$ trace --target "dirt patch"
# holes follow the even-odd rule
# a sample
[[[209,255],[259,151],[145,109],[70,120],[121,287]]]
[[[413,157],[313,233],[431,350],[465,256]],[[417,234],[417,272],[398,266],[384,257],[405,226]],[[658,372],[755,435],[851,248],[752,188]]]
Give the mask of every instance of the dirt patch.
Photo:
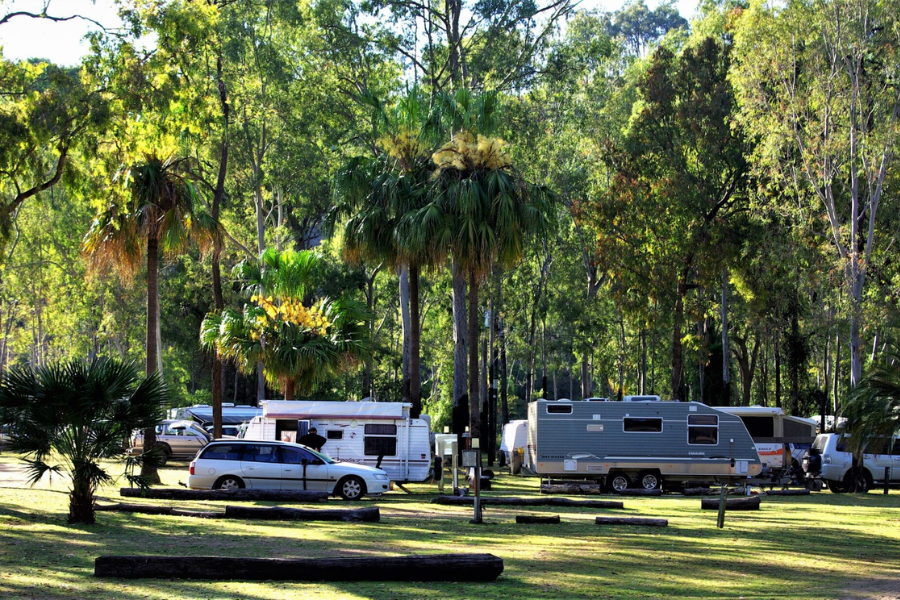
[[[856,579],[849,581],[840,600],[900,600],[900,572],[896,572],[891,575],[881,577]]]

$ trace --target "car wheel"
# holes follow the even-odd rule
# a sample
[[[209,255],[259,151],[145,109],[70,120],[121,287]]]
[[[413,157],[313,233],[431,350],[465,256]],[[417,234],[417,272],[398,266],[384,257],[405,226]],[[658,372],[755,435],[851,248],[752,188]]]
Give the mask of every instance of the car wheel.
[[[609,481],[609,488],[613,491],[623,491],[629,488],[631,484],[631,482],[628,476],[624,474],[615,474]]]
[[[218,479],[213,486],[213,489],[222,490],[227,490],[242,489],[246,487],[242,479],[236,476],[230,475],[226,475]]]
[[[661,478],[655,473],[650,471],[640,474],[640,483],[642,488],[646,490],[655,490],[661,488]]]
[[[366,494],[366,486],[363,480],[356,476],[347,476],[338,483],[336,491],[345,501],[357,500]]]
[[[165,466],[171,458],[172,454],[172,450],[168,444],[163,443],[158,445],[158,466]]]
[[[866,470],[857,468],[848,472],[844,479],[844,486],[850,493],[859,493],[864,494],[868,492],[872,484],[871,478]]]
[[[845,493],[847,490],[841,482],[833,480],[825,480],[827,484],[828,489],[833,493],[839,494],[841,493]]]

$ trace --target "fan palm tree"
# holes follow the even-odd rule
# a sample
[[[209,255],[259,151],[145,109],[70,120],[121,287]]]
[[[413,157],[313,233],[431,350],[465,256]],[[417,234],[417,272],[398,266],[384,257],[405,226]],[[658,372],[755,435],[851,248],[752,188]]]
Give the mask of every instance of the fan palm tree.
[[[892,352],[887,354],[882,362],[872,366],[867,374],[851,392],[841,412],[841,416],[847,417],[848,429],[851,434],[850,446],[857,454],[861,454],[870,440],[879,437],[889,437],[900,429],[900,353]]]
[[[267,249],[258,260],[245,261],[235,267],[234,274],[250,298],[241,311],[226,310],[221,313],[208,313],[201,325],[201,342],[225,360],[231,360],[243,373],[254,373],[258,363],[263,362],[266,379],[271,385],[280,387],[286,399],[293,399],[296,393],[306,394],[312,392],[326,377],[338,375],[353,367],[370,352],[364,322],[368,315],[360,302],[343,299],[323,299],[315,303],[304,301],[311,294],[318,255],[309,251],[298,252]]]
[[[481,279],[488,274],[494,265],[509,267],[518,263],[523,256],[525,240],[528,236],[546,233],[552,225],[552,197],[545,187],[528,184],[514,168],[504,150],[504,142],[462,128],[457,130],[452,139],[432,156],[437,169],[429,203],[416,213],[417,230],[433,255],[450,254],[456,264],[468,274],[469,402],[469,425],[472,438],[480,435],[480,417],[478,359],[478,292]],[[493,95],[487,95],[479,101],[461,90],[444,102],[455,108],[456,123],[469,124],[487,123],[495,103]]]
[[[112,459],[125,460],[122,442],[136,429],[154,427],[162,417],[166,388],[154,372],[142,380],[133,365],[112,360],[98,359],[90,363],[74,362],[37,367],[18,367],[11,370],[0,383],[0,421],[11,424],[11,448],[25,454],[30,483],[35,484],[47,473],[64,473],[71,481],[68,523],[94,523],[93,496],[99,485],[113,480],[100,461]]]
[[[367,262],[382,263],[401,271],[401,298],[405,296],[404,280],[408,282],[409,311],[409,339],[404,341],[405,374],[403,385],[403,400],[411,402],[411,415],[418,416],[422,409],[420,363],[419,277],[421,268],[434,264],[434,260],[414,230],[416,222],[410,218],[423,204],[432,170],[429,141],[435,134],[434,112],[426,112],[419,88],[414,87],[389,111],[379,101],[370,98],[378,124],[391,132],[379,138],[379,154],[372,158],[353,157],[340,169],[335,179],[335,207],[329,216],[329,228],[333,231],[340,225],[343,236],[343,251],[345,259],[352,264]]]
[[[168,254],[175,254],[184,250],[190,240],[194,240],[205,250],[221,243],[220,229],[217,223],[203,211],[199,210],[197,190],[187,175],[186,160],[164,159],[157,156],[147,156],[144,161],[125,169],[121,173],[127,198],[122,202],[113,202],[102,212],[96,216],[84,240],[83,247],[94,269],[113,267],[124,277],[132,278],[146,258],[147,282],[146,326],[146,371],[148,375],[160,370],[158,284],[160,250]],[[155,445],[155,430],[149,427],[144,433],[144,451],[153,452]],[[158,480],[153,461],[147,461],[141,474],[152,480]]]

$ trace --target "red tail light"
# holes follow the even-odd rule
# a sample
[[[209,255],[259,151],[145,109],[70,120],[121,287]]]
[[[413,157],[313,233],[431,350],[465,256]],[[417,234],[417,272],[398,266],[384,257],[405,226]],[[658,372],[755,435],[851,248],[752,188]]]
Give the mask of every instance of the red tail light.
[[[192,475],[196,474],[195,473],[195,463],[193,460],[190,464],[189,470],[189,474]]]

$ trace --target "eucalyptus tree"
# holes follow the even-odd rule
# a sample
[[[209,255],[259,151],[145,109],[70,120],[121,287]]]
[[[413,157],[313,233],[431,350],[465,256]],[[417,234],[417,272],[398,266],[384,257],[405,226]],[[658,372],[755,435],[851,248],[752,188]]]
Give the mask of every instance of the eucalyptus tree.
[[[11,449],[24,454],[31,483],[36,483],[47,473],[63,473],[71,479],[68,523],[94,524],[94,494],[99,486],[114,480],[103,461],[126,461],[122,441],[128,438],[134,429],[153,428],[163,416],[163,403],[167,398],[167,390],[157,374],[152,372],[142,379],[133,365],[110,360],[99,359],[89,363],[79,361],[51,364],[41,367],[15,367],[0,380],[0,420],[10,425]]]
[[[84,239],[83,246],[94,270],[112,267],[126,279],[134,276],[146,260],[147,291],[146,310],[146,374],[161,372],[159,326],[158,282],[160,251],[172,255],[182,252],[192,239],[203,248],[210,248],[220,240],[219,225],[198,207],[198,192],[186,172],[186,161],[149,155],[143,162],[125,167],[120,172],[120,186],[111,190],[112,201],[98,213]],[[151,427],[144,431],[145,448],[153,452],[156,431]],[[154,464],[146,463],[141,471],[144,476],[157,477]]]
[[[728,78],[729,48],[708,37],[684,49],[680,56],[663,46],[654,53],[638,84],[639,96],[623,142],[607,146],[603,156],[613,176],[609,189],[600,192],[586,215],[595,221],[601,261],[611,273],[619,303],[639,299],[647,305],[655,300],[672,311],[671,392],[675,398],[683,396],[683,340],[687,293],[720,278],[726,245],[740,242],[731,236],[730,222],[743,211],[748,170],[744,155],[747,144],[740,130],[732,127],[733,94]]]
[[[229,310],[207,314],[201,326],[200,340],[225,360],[231,360],[243,373],[253,373],[261,362],[269,384],[281,387],[285,399],[293,399],[296,393],[309,394],[328,378],[350,370],[366,357],[370,349],[364,322],[368,316],[363,306],[357,301],[341,298],[312,301],[319,255],[310,251],[281,251],[269,248],[256,260],[245,260],[234,268],[234,276],[248,297],[241,311]]]
[[[733,78],[739,91],[741,123],[761,141],[752,159],[761,172],[807,207],[814,208],[825,226],[844,276],[846,293],[851,302],[848,317],[850,333],[851,385],[856,385],[862,377],[862,336],[867,272],[879,241],[880,212],[887,178],[896,152],[900,118],[900,99],[896,85],[900,67],[895,55],[900,36],[897,5],[879,0],[838,0],[830,3],[798,0],[777,5],[755,2],[738,19],[734,30],[735,66]]]

